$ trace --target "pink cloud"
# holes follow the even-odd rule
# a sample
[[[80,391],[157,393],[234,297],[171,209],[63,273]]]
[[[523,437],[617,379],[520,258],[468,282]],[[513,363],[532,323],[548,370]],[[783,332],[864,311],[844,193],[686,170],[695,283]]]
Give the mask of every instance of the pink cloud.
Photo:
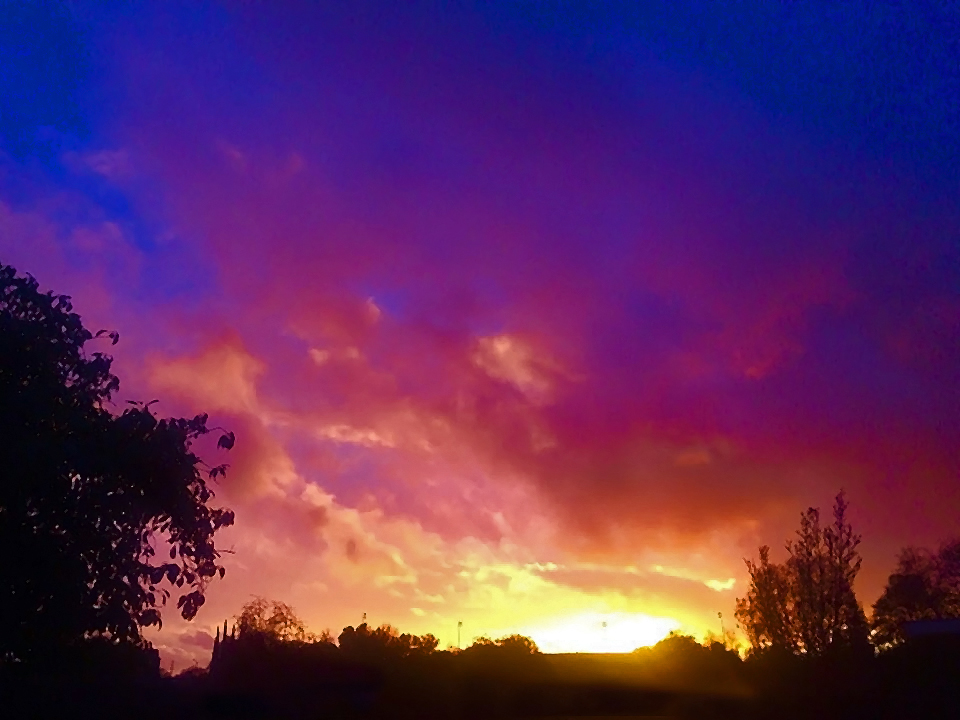
[[[133,209],[162,229],[156,247],[140,249],[123,226],[105,218],[64,228],[52,219],[84,199],[62,195],[25,212],[0,205],[0,231],[17,242],[3,249],[51,286],[75,292],[84,315],[122,331],[117,363],[126,392],[161,397],[164,413],[203,413],[238,436],[219,495],[237,510],[238,525],[224,536],[236,556],[200,621],[219,623],[255,592],[293,602],[318,626],[347,624],[366,611],[427,631],[450,626],[461,611],[492,628],[530,621],[507,617],[520,598],[560,613],[563,603],[625,603],[712,621],[729,579],[743,580],[741,557],[760,542],[779,543],[807,504],[825,505],[842,485],[879,539],[865,566],[866,596],[877,592],[895,545],[953,532],[960,461],[955,441],[957,306],[941,242],[866,262],[902,230],[938,238],[952,228],[950,209],[914,207],[899,180],[777,124],[694,75],[646,61],[614,88],[538,63],[491,58],[482,38],[463,44],[417,25],[381,42],[360,42],[371,18],[330,18],[322,34],[304,8],[249,17],[244,10],[226,12],[218,39],[194,37],[157,9],[149,38],[134,24],[108,41],[117,81],[129,90],[111,123],[112,149],[70,158],[77,172],[95,171],[128,194]],[[194,652],[197,643],[179,634],[168,652]]]

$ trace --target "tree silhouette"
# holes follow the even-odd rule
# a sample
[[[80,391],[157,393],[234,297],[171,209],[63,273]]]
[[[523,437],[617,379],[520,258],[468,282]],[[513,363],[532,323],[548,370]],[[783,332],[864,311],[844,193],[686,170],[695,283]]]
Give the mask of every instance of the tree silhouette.
[[[498,647],[508,652],[520,655],[535,655],[541,653],[535,642],[530,638],[526,636],[518,634],[514,634],[498,639],[495,643]]]
[[[727,687],[736,682],[737,675],[742,669],[742,662],[738,652],[727,647],[722,641],[714,640],[702,644],[692,636],[673,631],[654,646],[638,648],[632,653],[648,676],[663,682],[682,683],[689,687],[703,687],[708,685],[716,687]]]
[[[148,403],[133,403],[118,416],[107,408],[120,383],[111,372],[111,358],[101,352],[86,353],[85,346],[105,334],[115,345],[119,335],[102,331],[95,336],[85,329],[67,296],[40,292],[35,278],[18,276],[13,268],[0,264],[0,437],[3,448],[0,487],[0,614],[0,660],[27,664],[57,655],[60,649],[90,636],[142,644],[141,627],[160,624],[160,610],[174,590],[182,617],[192,619],[204,601],[204,590],[213,576],[225,574],[213,538],[218,529],[233,524],[233,512],[208,506],[214,496],[201,471],[213,478],[224,473],[226,465],[209,468],[191,450],[192,442],[209,431],[206,417],[157,419]],[[224,435],[222,445],[232,445],[233,435]]]
[[[904,548],[898,559],[898,566],[890,576],[884,592],[874,605],[873,619],[874,643],[882,648],[898,644],[903,641],[902,626],[904,622],[918,620],[956,618],[960,617],[960,538],[942,544],[936,553],[924,548]]]
[[[349,626],[344,628],[338,639],[339,646],[344,653],[360,659],[379,660],[393,660],[433,654],[438,646],[438,639],[431,634],[420,636],[400,632],[388,623],[373,629],[364,622],[356,628]]]
[[[868,631],[865,614],[854,593],[854,582],[860,568],[861,559],[857,549],[861,540],[846,518],[848,504],[840,491],[835,500],[833,525],[821,528],[819,509],[810,508],[803,513],[795,539],[786,543],[789,558],[782,566],[769,561],[769,546],[760,547],[759,563],[745,560],[751,580],[746,597],[737,600],[736,615],[754,648],[758,650],[769,648],[800,654],[821,655],[829,649],[867,647]]]
[[[788,547],[791,556],[788,561],[795,585],[795,612],[800,646],[806,653],[821,654],[831,647],[867,646],[868,630],[865,614],[854,593],[853,585],[861,564],[861,558],[857,549],[861,540],[845,517],[848,505],[842,491],[835,498],[833,524],[825,528],[820,527],[819,509],[810,508],[802,515],[797,537]]]
[[[307,641],[313,638],[307,633],[304,624],[291,606],[277,600],[269,601],[257,596],[242,607],[241,612],[237,619],[237,631],[241,640],[251,636],[261,636],[268,639],[280,641]]]
[[[459,653],[459,660],[466,672],[477,677],[496,677],[509,684],[522,679],[536,676],[543,673],[545,668],[543,656],[536,644],[531,638],[519,634],[515,634],[494,640],[487,637],[479,637],[468,647]]]
[[[752,647],[756,649],[771,649],[793,652],[797,646],[795,623],[793,612],[795,599],[793,595],[791,579],[786,565],[772,563],[769,558],[769,546],[760,546],[759,551],[759,563],[747,559],[745,561],[751,579],[746,598],[737,599],[736,615]]]
[[[520,634],[514,634],[494,640],[484,636],[476,638],[472,645],[465,649],[463,653],[480,653],[484,652],[505,653],[515,656],[535,655],[540,653],[538,646],[531,638]]]

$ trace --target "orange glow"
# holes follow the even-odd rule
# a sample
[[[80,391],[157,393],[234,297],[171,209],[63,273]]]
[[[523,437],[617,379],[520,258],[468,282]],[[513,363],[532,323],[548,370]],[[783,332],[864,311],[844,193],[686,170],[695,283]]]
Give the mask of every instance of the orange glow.
[[[576,652],[588,652],[607,653],[630,652],[640,647],[656,644],[670,632],[681,628],[681,623],[669,617],[657,617],[642,613],[614,612],[606,613],[591,611],[572,615],[554,618],[543,623],[521,629],[522,633],[532,638],[542,651],[555,653]]]

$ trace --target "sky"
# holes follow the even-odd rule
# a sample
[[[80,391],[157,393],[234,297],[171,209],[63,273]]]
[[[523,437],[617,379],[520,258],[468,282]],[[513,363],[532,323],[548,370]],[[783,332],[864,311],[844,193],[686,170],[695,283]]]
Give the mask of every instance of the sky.
[[[71,295],[88,328],[116,328],[117,412],[128,399],[151,400],[164,416],[204,412],[238,438],[229,456],[207,447],[204,456],[231,467],[213,489],[238,520],[218,537],[228,570],[192,624],[167,611],[162,631],[149,633],[167,665],[206,664],[215,628],[255,595],[289,602],[315,632],[367,621],[438,636],[444,647],[482,635],[527,634],[548,651],[632,650],[676,629],[700,635],[734,627],[735,598],[746,591],[744,559],[768,543],[777,558],[806,506],[829,508],[838,490],[846,491],[864,560],[856,591],[867,608],[878,597],[902,546],[935,544],[958,533],[960,488],[960,12],[953,3],[357,2],[338,3],[3,3],[0,7],[0,261],[37,277],[43,287]]]

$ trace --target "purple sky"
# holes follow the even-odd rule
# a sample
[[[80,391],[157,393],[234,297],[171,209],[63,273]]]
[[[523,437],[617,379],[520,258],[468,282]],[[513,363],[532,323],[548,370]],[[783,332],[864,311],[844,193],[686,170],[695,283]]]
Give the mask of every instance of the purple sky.
[[[121,331],[115,354],[123,399],[161,397],[161,413],[205,412],[237,433],[237,450],[217,496],[238,512],[227,573],[192,626],[170,620],[154,639],[168,660],[204,662],[209,631],[255,593],[291,602],[315,630],[358,623],[361,615],[453,642],[459,618],[466,637],[527,631],[547,649],[630,648],[678,627],[701,634],[731,615],[745,575],[742,559],[763,542],[779,549],[807,505],[826,507],[843,487],[864,540],[860,598],[872,605],[904,544],[933,544],[956,533],[960,507],[960,139],[958,15],[870,2],[826,11],[807,4],[572,4],[255,4],[168,4],[104,13],[97,4],[70,3],[58,11],[24,10],[3,21],[0,130],[0,260],[73,297],[88,326]],[[603,620],[618,628],[618,640],[599,631]]]

